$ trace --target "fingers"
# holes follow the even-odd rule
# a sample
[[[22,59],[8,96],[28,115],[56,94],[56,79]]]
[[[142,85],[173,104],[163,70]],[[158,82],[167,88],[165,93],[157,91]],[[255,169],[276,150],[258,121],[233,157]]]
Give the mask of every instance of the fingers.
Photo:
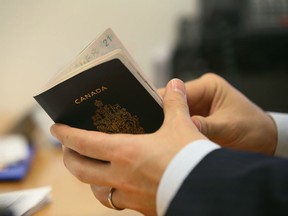
[[[96,199],[100,201],[100,203],[107,207],[115,210],[132,209],[139,212],[143,213],[143,215],[157,215],[156,213],[155,202],[151,197],[147,200],[143,199],[143,195],[138,193],[128,193],[124,191],[117,188],[113,188],[104,186],[94,185],[90,185],[92,191]]]
[[[238,130],[232,130],[235,128],[235,124],[229,124],[230,121],[231,121],[231,117],[222,113],[223,112],[218,112],[213,115],[206,117],[198,116],[194,116],[193,115],[192,120],[200,132],[205,136],[211,140],[219,144],[225,144],[231,140],[229,138],[234,136],[234,132]],[[227,134],[227,127],[229,125],[229,131]],[[224,137],[225,139],[222,138]],[[224,140],[229,140],[227,141]]]
[[[66,167],[74,176],[84,183],[102,185],[111,185],[114,183],[111,181],[109,181],[111,176],[110,163],[97,160],[81,155],[78,153],[66,147],[63,147],[63,160]]]
[[[215,100],[215,96],[219,91],[219,87],[221,87],[220,83],[224,80],[215,74],[207,73],[199,78],[188,82],[186,83],[185,84],[187,91],[187,97],[188,105],[190,109],[190,113],[191,115],[195,115],[208,116],[214,104]]]
[[[207,118],[200,116],[192,116],[192,120],[195,125],[201,133],[210,138],[211,134],[210,135],[211,131],[209,130],[209,126],[211,126],[208,122]],[[213,121],[212,122],[213,124]],[[213,133],[213,130],[212,131]]]
[[[109,208],[111,208],[111,207],[108,202],[108,195],[111,189],[111,187],[95,185],[90,185],[92,191],[96,199],[100,201],[103,205]]]
[[[98,149],[98,145],[95,145],[95,141],[96,143],[98,138],[97,132],[83,130],[67,126],[68,125],[59,124],[55,124],[54,126],[53,124],[50,130],[52,135],[58,139],[62,145],[66,146],[66,147],[75,151],[82,155],[93,158],[96,158],[100,160],[107,160],[107,158],[103,155],[95,155],[95,153]],[[100,157],[95,157],[95,156],[99,156]]]
[[[75,128],[60,124],[55,124],[50,129],[53,136],[54,136],[65,146],[77,152],[82,155],[100,160],[107,161],[111,161],[117,152],[117,149],[121,147],[124,144],[131,142],[126,134],[107,134],[96,131],[89,131]],[[125,141],[122,140],[126,137]]]
[[[129,208],[130,206],[124,203],[127,198],[128,197],[123,196],[123,193],[122,193],[117,189],[109,187],[102,186],[96,185],[90,185],[92,191],[95,197],[105,206],[109,208],[111,208],[115,210],[122,210],[124,209],[124,205],[126,205],[125,208]]]
[[[119,199],[119,191],[113,188],[109,187],[94,185],[90,185],[92,191],[95,197],[106,207],[118,210],[124,209],[120,207],[121,205],[121,199]]]

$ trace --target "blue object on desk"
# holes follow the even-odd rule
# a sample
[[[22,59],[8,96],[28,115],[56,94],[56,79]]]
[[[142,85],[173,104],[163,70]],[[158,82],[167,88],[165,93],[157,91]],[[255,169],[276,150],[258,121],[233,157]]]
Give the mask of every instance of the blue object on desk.
[[[28,172],[32,161],[33,159],[35,149],[31,146],[29,146],[29,153],[28,157],[24,160],[21,161],[2,170],[0,170],[0,181],[16,180],[20,180],[24,178]]]

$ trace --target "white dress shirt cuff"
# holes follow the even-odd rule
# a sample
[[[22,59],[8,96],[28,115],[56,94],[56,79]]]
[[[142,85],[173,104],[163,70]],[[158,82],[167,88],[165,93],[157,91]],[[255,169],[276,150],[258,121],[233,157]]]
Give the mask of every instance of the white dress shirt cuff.
[[[162,216],[164,215],[170,203],[184,181],[189,174],[194,168],[207,154],[216,149],[220,148],[220,146],[208,140],[199,140],[192,142],[179,151],[174,157],[169,164],[162,177],[160,181],[157,193],[156,203],[157,209],[157,215]]]
[[[275,123],[277,128],[278,138],[276,150],[274,155],[277,156],[284,157],[288,158],[288,114],[272,112],[267,113],[272,117]]]

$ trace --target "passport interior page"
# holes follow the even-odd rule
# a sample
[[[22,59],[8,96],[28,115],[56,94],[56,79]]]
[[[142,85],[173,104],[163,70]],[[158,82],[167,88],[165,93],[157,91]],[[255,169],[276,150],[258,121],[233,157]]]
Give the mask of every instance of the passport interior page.
[[[129,61],[137,70],[137,71],[141,72],[140,68],[137,64],[124,46],[118,38],[111,28],[107,28],[100,36],[95,39],[79,53],[79,55],[67,66],[59,72],[57,76],[62,76],[72,71],[74,71],[78,68],[107,54],[115,50],[120,49]],[[147,80],[147,77],[144,78]]]
[[[154,88],[143,77],[135,65],[129,61],[129,58],[120,50],[115,50],[78,68],[72,72],[49,83],[42,92],[34,96],[35,99],[55,122],[69,125],[75,127],[90,130],[96,130],[109,133],[131,133],[135,134],[142,133],[150,133],[159,129],[162,124],[164,117],[161,98],[156,92]]]

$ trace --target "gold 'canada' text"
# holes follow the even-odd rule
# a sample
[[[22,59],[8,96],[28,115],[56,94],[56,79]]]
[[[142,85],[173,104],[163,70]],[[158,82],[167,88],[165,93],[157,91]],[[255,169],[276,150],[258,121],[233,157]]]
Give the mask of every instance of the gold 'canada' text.
[[[108,88],[104,86],[100,87],[94,90],[87,93],[79,98],[75,99],[75,104],[80,104],[85,101],[103,92],[104,91],[108,90]]]

